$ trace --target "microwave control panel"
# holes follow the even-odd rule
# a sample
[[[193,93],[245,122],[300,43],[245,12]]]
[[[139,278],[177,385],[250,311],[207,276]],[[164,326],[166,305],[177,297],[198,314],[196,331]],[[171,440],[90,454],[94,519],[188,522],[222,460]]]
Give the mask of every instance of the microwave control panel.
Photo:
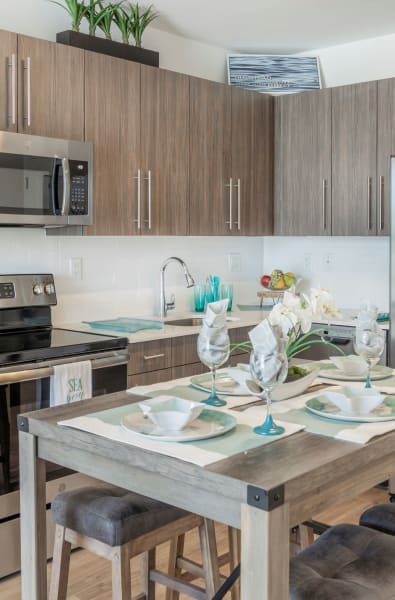
[[[83,161],[69,160],[70,176],[70,215],[88,215],[88,161]]]

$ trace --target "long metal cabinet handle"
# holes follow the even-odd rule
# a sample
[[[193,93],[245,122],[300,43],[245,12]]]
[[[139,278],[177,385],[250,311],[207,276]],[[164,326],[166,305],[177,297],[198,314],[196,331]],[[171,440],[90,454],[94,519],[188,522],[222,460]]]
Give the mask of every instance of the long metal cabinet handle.
[[[144,221],[148,224],[148,229],[151,230],[152,222],[152,175],[151,170],[148,170],[148,176],[144,178],[147,182],[148,198],[148,217],[149,218]]]
[[[369,230],[370,232],[372,223],[371,222],[371,207],[372,187],[372,178],[369,176],[367,179],[367,220],[368,232]]]
[[[383,208],[384,194],[384,177],[380,175],[379,180],[379,229],[381,232],[384,228],[383,217],[384,212]]]
[[[226,184],[226,186],[224,186],[229,188],[229,220],[225,223],[229,225],[229,230],[232,231],[233,224],[232,221],[232,212],[233,192],[233,181],[231,177],[229,180],[229,184]]]
[[[323,230],[325,231],[327,227],[326,214],[327,191],[327,180],[324,178],[322,181],[322,214],[323,222],[322,220],[323,226]]]
[[[237,228],[240,232],[241,226],[241,182],[240,178],[238,178],[236,187],[237,189]]]
[[[70,206],[71,200],[70,196],[71,192],[70,193],[71,186],[69,162],[69,158],[62,158],[63,182],[63,197],[62,202],[61,215],[70,215]]]
[[[144,354],[143,359],[147,361],[149,360],[161,358],[165,357],[165,354],[163,353],[159,354],[153,355],[145,355]]]
[[[8,63],[8,67],[11,73],[10,81],[11,87],[11,111],[8,116],[11,125],[16,125],[16,55],[12,54]],[[10,84],[8,79],[7,86]]]
[[[133,220],[137,225],[137,229],[141,230],[141,171],[142,170],[138,169],[137,174],[134,178],[137,182],[137,218]]]
[[[31,125],[31,58],[27,57],[23,67],[25,72],[26,98],[26,115],[24,115],[24,120],[27,122],[27,126],[30,127]]]

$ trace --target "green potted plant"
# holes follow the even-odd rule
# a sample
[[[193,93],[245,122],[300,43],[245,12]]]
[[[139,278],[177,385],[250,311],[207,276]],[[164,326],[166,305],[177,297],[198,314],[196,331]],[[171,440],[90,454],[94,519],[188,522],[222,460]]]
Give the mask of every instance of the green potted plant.
[[[57,34],[56,42],[87,50],[138,62],[152,66],[159,67],[159,53],[155,51],[146,49],[141,47],[141,41],[143,33],[148,25],[158,16],[152,5],[141,11],[139,4],[124,6],[122,1],[114,3],[109,2],[105,3],[101,0],[49,0],[66,10],[71,17],[71,29]],[[118,28],[122,37],[122,43],[112,40],[111,32],[112,24]],[[88,25],[89,34],[81,33],[79,28],[85,19]],[[96,36],[97,28],[104,33],[105,38]],[[131,35],[135,40],[135,46],[129,45]]]
[[[85,5],[84,1],[76,0],[64,0],[60,1],[54,0],[49,0],[54,4],[59,6],[67,11],[71,18],[71,27],[73,32],[79,32],[81,23],[85,17],[88,9],[88,5]]]
[[[135,4],[130,4],[130,24],[131,32],[134,38],[136,47],[141,47],[142,43],[142,36],[146,28],[153,20],[157,18],[158,14],[154,9],[153,5],[151,5],[145,10],[141,11],[138,2]]]

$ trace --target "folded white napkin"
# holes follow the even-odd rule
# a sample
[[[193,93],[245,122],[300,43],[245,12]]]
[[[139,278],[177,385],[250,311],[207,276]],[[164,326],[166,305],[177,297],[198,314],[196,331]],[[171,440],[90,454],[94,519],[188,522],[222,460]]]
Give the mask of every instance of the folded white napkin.
[[[228,303],[228,299],[210,303],[206,307],[206,313],[203,319],[202,326],[198,339],[198,348],[199,356],[204,364],[222,364],[226,359],[226,355],[229,351],[229,339],[226,322],[226,315]],[[220,359],[224,356],[224,360]]]
[[[253,358],[251,364],[251,374],[261,383],[268,383],[275,380],[278,373],[286,368],[287,364],[284,348],[285,344],[279,327],[270,325],[269,320],[264,320],[248,333],[253,347]]]
[[[54,373],[51,377],[50,386],[50,407],[65,404],[92,397],[92,369],[90,360],[54,366]]]

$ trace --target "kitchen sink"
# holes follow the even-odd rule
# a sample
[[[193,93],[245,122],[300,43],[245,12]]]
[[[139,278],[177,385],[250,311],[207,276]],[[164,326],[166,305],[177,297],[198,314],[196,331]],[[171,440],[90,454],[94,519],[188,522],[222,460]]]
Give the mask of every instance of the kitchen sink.
[[[167,325],[182,326],[201,326],[202,322],[202,318],[198,317],[191,317],[189,318],[183,318],[171,320],[167,320],[163,322]]]

